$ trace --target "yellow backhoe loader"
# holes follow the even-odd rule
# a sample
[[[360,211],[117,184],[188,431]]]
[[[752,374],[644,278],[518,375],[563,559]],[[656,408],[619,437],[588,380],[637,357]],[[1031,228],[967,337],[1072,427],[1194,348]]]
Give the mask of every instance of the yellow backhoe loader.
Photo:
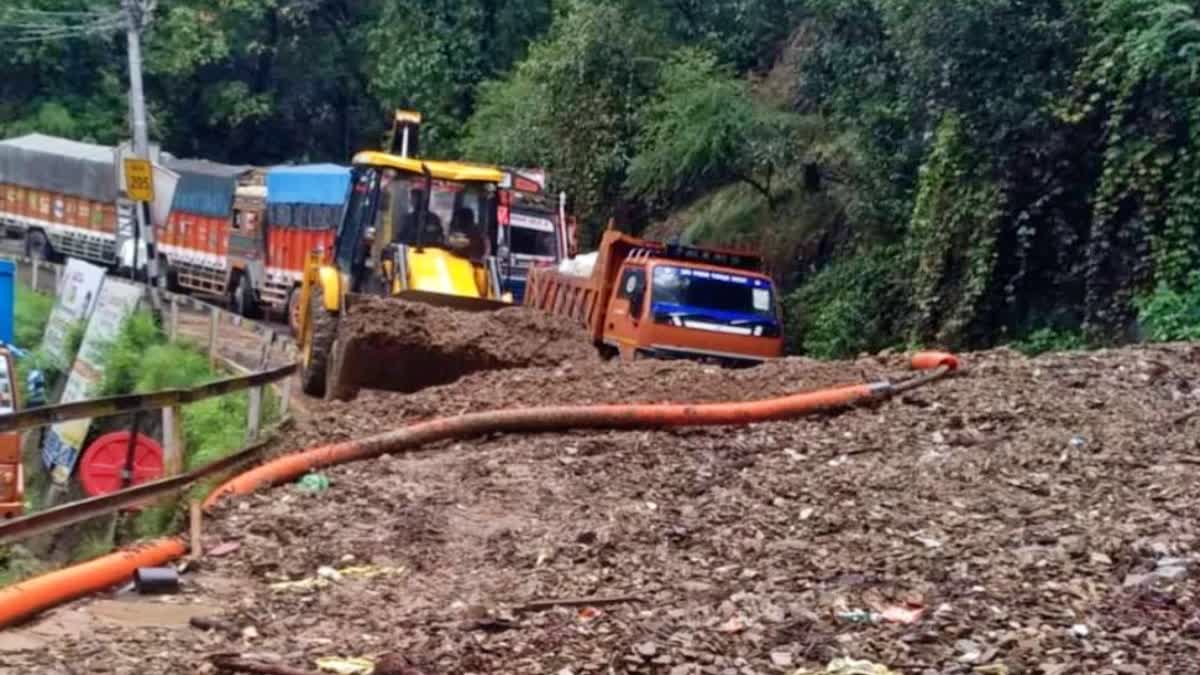
[[[301,288],[299,330],[302,388],[308,395],[351,399],[361,387],[407,391],[404,355],[373,352],[370,342],[345,340],[339,333],[339,325],[363,295],[383,296],[471,311],[488,311],[509,305],[512,299],[502,292],[499,271],[491,244],[496,227],[497,187],[504,175],[497,167],[456,162],[427,160],[409,156],[419,118],[401,118],[412,113],[397,113],[399,154],[370,151],[360,153],[353,158],[349,198],[332,250],[308,255]]]

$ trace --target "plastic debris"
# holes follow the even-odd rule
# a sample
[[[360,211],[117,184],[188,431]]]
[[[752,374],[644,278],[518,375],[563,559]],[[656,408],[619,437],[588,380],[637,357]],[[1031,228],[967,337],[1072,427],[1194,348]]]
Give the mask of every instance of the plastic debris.
[[[907,607],[894,605],[882,608],[879,613],[879,617],[884,621],[891,623],[912,624],[918,622],[927,609],[923,607]]]
[[[302,492],[310,494],[318,494],[327,490],[330,486],[330,481],[325,474],[313,472],[304,475],[297,483],[298,489]]]
[[[134,576],[134,586],[139,594],[172,594],[178,592],[180,580],[177,571],[172,567],[143,567],[136,570]]]
[[[340,675],[371,675],[375,670],[375,665],[373,661],[363,658],[323,657],[315,661],[319,670]]]
[[[336,568],[325,566],[318,568],[316,576],[294,581],[279,582],[270,584],[269,588],[276,591],[291,590],[300,591],[324,588],[349,579],[369,579],[381,576],[398,576],[407,572],[405,567],[391,567],[371,565]]]
[[[899,675],[901,674],[883,665],[865,660],[856,660],[845,658],[838,658],[831,660],[824,670],[816,670],[800,669],[791,675]]]
[[[856,609],[838,612],[837,617],[841,620],[849,623],[866,624],[874,624],[879,622],[882,617],[879,613],[872,612],[867,610]]]

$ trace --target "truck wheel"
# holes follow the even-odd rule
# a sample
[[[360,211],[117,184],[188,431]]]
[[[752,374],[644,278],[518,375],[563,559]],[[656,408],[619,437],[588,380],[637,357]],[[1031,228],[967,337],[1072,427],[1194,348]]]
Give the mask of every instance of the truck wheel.
[[[260,310],[254,296],[253,290],[251,286],[249,274],[243,273],[238,276],[238,281],[232,295],[232,304],[236,313],[244,317],[252,319],[260,318]]]
[[[327,369],[336,337],[338,318],[336,314],[328,311],[324,306],[322,289],[318,286],[313,288],[309,300],[309,329],[303,336],[301,367],[301,388],[308,396],[323,397],[325,393]]]
[[[160,256],[158,262],[158,268],[156,282],[158,287],[161,291],[172,292],[178,292],[179,289],[177,272],[170,266],[168,259],[164,256]]]
[[[53,249],[46,234],[40,230],[32,230],[27,233],[25,244],[25,254],[27,258],[46,260],[51,260],[53,255]]]

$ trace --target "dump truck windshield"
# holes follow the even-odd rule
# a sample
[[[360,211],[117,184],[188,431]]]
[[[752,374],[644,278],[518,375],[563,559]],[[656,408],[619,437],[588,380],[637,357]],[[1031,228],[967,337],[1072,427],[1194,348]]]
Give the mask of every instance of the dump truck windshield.
[[[761,278],[680,266],[656,265],[653,272],[651,311],[655,321],[690,328],[753,335],[774,335],[778,333],[773,294],[770,282]]]

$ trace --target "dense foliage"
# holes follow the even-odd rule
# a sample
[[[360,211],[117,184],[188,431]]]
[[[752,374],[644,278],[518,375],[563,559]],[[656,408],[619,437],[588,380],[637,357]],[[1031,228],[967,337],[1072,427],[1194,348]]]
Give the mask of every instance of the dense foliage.
[[[611,219],[622,227],[715,242],[756,241],[768,255],[769,269],[785,288],[794,347],[828,356],[913,342],[973,347],[1012,341],[1036,351],[1048,346],[1192,336],[1200,246],[1200,13],[1198,0],[678,0],[651,2],[628,0],[160,0],[146,41],[154,133],[174,152],[259,163],[291,159],[345,159],[355,148],[378,143],[396,106],[416,107],[427,115],[426,145],[433,153],[548,168],[556,185],[569,191],[591,237]],[[0,55],[0,132],[33,130],[110,141],[124,135],[122,40],[97,38],[16,45]],[[95,4],[84,0],[20,0],[19,6],[68,11]]]

